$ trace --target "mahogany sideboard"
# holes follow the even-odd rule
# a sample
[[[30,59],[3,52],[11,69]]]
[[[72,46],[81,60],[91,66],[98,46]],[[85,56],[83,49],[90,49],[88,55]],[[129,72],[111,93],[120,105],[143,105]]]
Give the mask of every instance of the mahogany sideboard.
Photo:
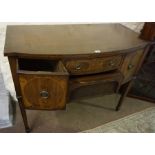
[[[126,86],[121,95],[116,107],[116,111],[119,110],[124,98],[127,94],[132,84],[133,79],[136,78],[136,74],[140,67],[148,51],[149,42],[139,39],[138,34],[127,28],[119,24],[74,24],[70,25],[66,24],[67,25],[21,25],[7,26],[6,38],[4,51],[4,55],[8,57],[15,87],[16,93],[24,123],[26,132],[30,132],[30,128],[27,120],[26,109],[37,110],[56,110],[65,109],[66,105],[75,94],[88,86],[90,91],[84,91],[83,95],[93,93],[94,89],[93,86],[96,85],[98,89],[102,85],[104,85],[103,93],[109,94],[114,93],[118,93],[122,85]],[[100,90],[102,94],[102,89],[100,89]]]

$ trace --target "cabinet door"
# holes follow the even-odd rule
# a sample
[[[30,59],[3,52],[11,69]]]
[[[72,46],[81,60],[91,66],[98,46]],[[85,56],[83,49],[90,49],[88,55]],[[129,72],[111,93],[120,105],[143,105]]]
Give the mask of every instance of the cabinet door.
[[[123,72],[124,78],[123,83],[125,83],[129,81],[134,75],[137,69],[137,68],[141,62],[142,60],[142,58],[144,51],[142,48],[141,50],[130,53],[126,55],[123,63],[121,69],[122,74]]]
[[[25,108],[32,109],[46,109],[53,110],[60,109],[64,109],[66,105],[67,86],[67,78],[66,76],[50,75],[39,75],[31,74],[33,75],[27,74],[20,74],[19,77],[19,81],[21,86],[21,90],[23,98]]]

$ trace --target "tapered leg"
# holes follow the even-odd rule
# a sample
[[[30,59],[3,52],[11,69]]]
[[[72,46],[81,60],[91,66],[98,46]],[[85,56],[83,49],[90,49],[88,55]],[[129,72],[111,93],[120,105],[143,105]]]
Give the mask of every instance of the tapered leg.
[[[13,79],[16,92],[18,101],[20,108],[24,124],[25,128],[26,133],[27,132],[30,132],[31,131],[28,124],[26,113],[24,106],[23,108],[21,93],[19,81],[17,71],[17,58],[15,57],[8,57],[10,65],[12,76]]]
[[[132,79],[129,83],[128,81],[128,83],[120,98],[118,103],[116,107],[116,110],[117,112],[120,108],[124,100],[124,99],[128,93],[132,85],[133,81]]]
[[[22,103],[20,102],[22,102],[21,99],[22,98],[18,98],[19,105],[21,112],[24,124],[25,128],[25,130],[27,133],[31,132],[31,129],[29,127],[27,117],[25,108],[24,108]]]

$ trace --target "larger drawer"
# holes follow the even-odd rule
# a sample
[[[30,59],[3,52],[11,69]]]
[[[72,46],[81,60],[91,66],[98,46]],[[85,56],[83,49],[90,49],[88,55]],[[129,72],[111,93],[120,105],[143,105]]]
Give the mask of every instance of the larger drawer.
[[[64,109],[66,105],[67,94],[68,88],[68,74],[66,70],[61,62],[57,63],[57,62],[52,63],[52,64],[45,61],[32,60],[20,60],[20,66],[18,70],[19,81],[22,95],[23,101],[25,108],[30,109],[47,109],[49,110]]]
[[[68,60],[65,65],[66,67],[66,68],[71,75],[81,75],[88,74],[99,73],[107,71],[109,71],[117,69],[120,65],[122,58],[122,56],[120,55],[116,56],[110,57],[101,58],[89,59],[80,59],[72,60]]]

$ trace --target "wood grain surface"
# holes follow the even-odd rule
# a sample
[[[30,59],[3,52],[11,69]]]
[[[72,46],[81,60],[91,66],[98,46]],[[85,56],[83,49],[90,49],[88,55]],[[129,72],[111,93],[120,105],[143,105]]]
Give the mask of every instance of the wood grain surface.
[[[105,94],[118,93],[120,88],[124,83],[128,84],[126,88],[123,92],[115,110],[119,110],[122,103],[130,88],[133,79],[140,68],[147,53],[148,46],[150,43],[140,39],[138,34],[119,24],[77,24],[75,25],[44,25],[10,26],[7,27],[6,39],[4,51],[4,55],[8,56],[17,95],[25,126],[26,132],[30,131],[27,120],[25,109],[31,109],[36,110],[40,109],[51,110],[64,109],[67,102],[77,96],[93,96],[93,94]]]
[[[71,75],[84,75],[88,74],[99,73],[107,71],[109,71],[113,70],[118,69],[121,63],[122,57],[121,55],[116,55],[116,56],[100,58],[90,59],[81,59],[71,60],[67,61],[65,67],[66,65],[66,68]]]
[[[43,56],[50,55],[65,55],[86,54],[91,54],[96,51],[100,51],[104,53],[107,52],[123,50],[144,46],[146,42],[138,38],[138,34],[127,28],[119,24],[78,24],[74,25],[41,25],[11,26],[7,26],[6,38],[5,47],[5,55],[45,55]]]

